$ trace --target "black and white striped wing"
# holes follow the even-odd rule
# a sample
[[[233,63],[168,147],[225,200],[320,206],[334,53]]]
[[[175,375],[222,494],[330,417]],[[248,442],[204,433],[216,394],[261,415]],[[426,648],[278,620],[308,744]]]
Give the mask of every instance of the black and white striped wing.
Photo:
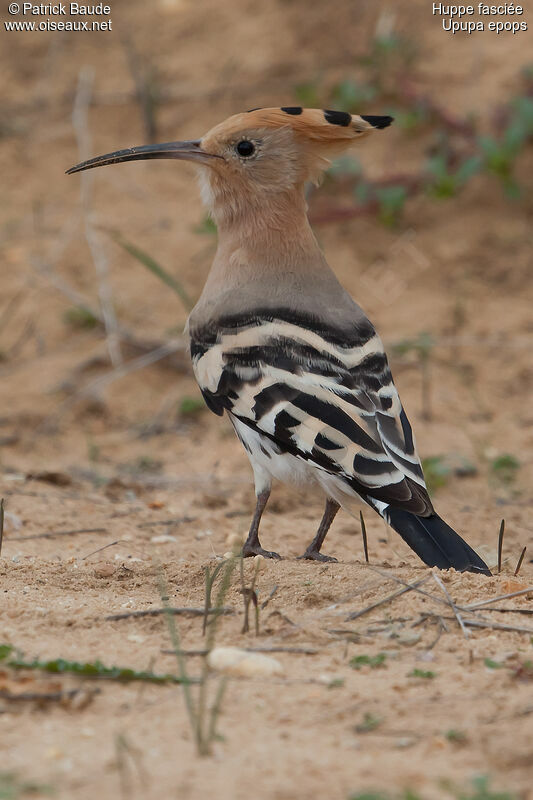
[[[411,429],[393,382],[381,341],[368,321],[354,329],[349,344],[337,333],[320,325],[313,319],[295,319],[294,312],[276,315],[258,312],[253,316],[218,320],[215,333],[192,336],[191,352],[196,377],[208,406],[219,415],[225,410],[243,423],[271,440],[284,452],[288,452],[341,479],[359,494],[425,516],[432,511]]]

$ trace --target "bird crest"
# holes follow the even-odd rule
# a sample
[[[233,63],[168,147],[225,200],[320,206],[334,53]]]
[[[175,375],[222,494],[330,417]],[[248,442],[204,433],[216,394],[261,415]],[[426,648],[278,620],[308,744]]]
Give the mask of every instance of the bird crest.
[[[389,116],[353,115],[347,112],[323,109],[309,109],[298,106],[287,107],[257,108],[233,116],[221,123],[212,131],[236,132],[248,127],[267,128],[275,128],[290,127],[296,135],[318,142],[329,143],[347,143],[376,129],[381,129],[389,126],[394,119]]]

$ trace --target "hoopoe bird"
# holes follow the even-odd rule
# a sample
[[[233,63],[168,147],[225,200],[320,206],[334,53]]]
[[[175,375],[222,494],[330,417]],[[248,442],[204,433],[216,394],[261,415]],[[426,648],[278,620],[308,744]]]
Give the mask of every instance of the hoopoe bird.
[[[349,512],[362,501],[372,507],[404,540],[427,565],[490,574],[485,562],[434,510],[425,482],[411,427],[401,403],[380,338],[360,307],[355,303],[330,269],[309,225],[304,189],[308,180],[316,183],[332,159],[370,132],[390,126],[392,117],[355,115],[337,111],[286,107],[256,109],[230,117],[198,140],[133,147],[91,159],[68,170],[70,174],[103,165],[147,159],[175,159],[192,161],[198,168],[202,197],[218,228],[218,248],[203,291],[187,323],[194,372],[207,406],[220,417],[226,412],[249,457],[253,471],[257,503],[242,556],[280,557],[262,548],[258,528],[275,479],[318,488],[325,494],[325,510],[317,532],[302,557],[318,561],[336,560],[321,553],[322,544],[340,506]]]

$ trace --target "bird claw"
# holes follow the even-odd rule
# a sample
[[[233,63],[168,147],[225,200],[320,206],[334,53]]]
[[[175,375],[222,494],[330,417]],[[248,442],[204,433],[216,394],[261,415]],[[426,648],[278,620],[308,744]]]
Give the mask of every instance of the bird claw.
[[[257,556],[255,555],[260,555],[266,558],[281,560],[282,557],[277,553],[273,551],[267,551],[260,546],[256,546],[244,545],[242,552],[243,558]]]
[[[338,563],[338,559],[334,557],[328,556],[323,554],[318,551],[314,550],[307,550],[302,556],[298,557],[298,560],[311,560],[321,562],[331,562]]]

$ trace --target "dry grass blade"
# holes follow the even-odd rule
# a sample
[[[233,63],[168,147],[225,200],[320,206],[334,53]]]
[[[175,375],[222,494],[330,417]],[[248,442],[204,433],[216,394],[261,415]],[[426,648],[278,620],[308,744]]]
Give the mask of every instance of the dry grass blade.
[[[112,383],[134,372],[152,365],[174,353],[185,350],[184,339],[173,339],[138,357],[122,363],[117,367],[88,383],[75,394],[65,400],[54,413],[44,420],[36,430],[37,433],[49,430],[53,430],[67,411],[74,406],[79,399],[88,396],[96,395]]]
[[[502,518],[500,526],[498,540],[498,564],[497,566],[498,572],[500,575],[502,563],[502,559],[503,541],[505,529],[505,520]]]
[[[466,611],[474,610],[499,601],[525,595],[529,593],[533,594],[533,586],[525,589],[505,594],[499,595],[489,599],[480,601],[461,607],[461,610],[468,610]]]
[[[425,577],[412,584],[407,585],[384,598],[358,611],[353,613],[346,617],[346,621],[351,621],[356,619],[385,604],[390,602],[402,595],[417,588],[427,582],[429,578]]]
[[[106,332],[107,345],[110,361],[115,368],[122,363],[122,357],[118,332],[118,325],[114,309],[110,284],[108,262],[100,240],[91,221],[90,200],[90,189],[92,178],[91,174],[81,173],[81,191],[85,225],[85,235],[92,257],[98,282],[98,295]],[[90,137],[88,119],[88,111],[91,99],[94,71],[93,67],[85,67],[80,70],[72,117],[72,121],[78,143],[80,160],[84,161],[90,157]]]
[[[201,656],[205,657],[210,651],[206,648],[203,649],[189,650],[178,649],[178,650],[162,648],[160,652],[166,655],[172,655],[186,657],[197,657]]]
[[[464,623],[470,627],[487,628],[495,630],[509,631],[516,632],[525,633],[533,635],[533,628],[528,628],[519,626],[515,626],[481,620],[469,620],[465,619]]]
[[[19,307],[27,292],[26,287],[24,287],[13,295],[7,303],[0,314],[0,331],[6,326],[15,313],[18,307]]]
[[[157,520],[140,523],[136,526],[141,529],[153,527],[161,525],[177,525],[183,523],[183,522],[188,523],[195,521],[198,518],[185,515],[185,516],[170,518],[162,520]]]
[[[533,615],[533,609],[529,609],[506,607],[493,607],[487,610],[491,612],[512,613],[526,615]]]
[[[257,592],[255,586],[260,566],[260,560],[254,560],[253,567],[253,574],[251,584],[248,588],[245,584],[244,573],[244,560],[241,556],[240,561],[240,567],[241,593],[243,597],[244,607],[244,614],[243,627],[241,633],[243,634],[249,632],[249,617],[250,603],[253,603],[255,614],[255,634],[259,636],[259,608]]]
[[[135,84],[136,96],[141,112],[144,128],[146,140],[149,142],[157,141],[156,108],[156,99],[154,88],[150,79],[150,71],[145,68],[131,40],[127,36],[123,40],[123,44],[126,54],[131,74]]]
[[[374,572],[405,587],[410,587],[414,591],[433,600],[435,602],[449,606],[448,602],[440,597],[417,587],[413,584],[409,584],[409,582],[378,568],[369,565],[368,568]]]
[[[212,615],[211,600],[212,588],[218,574],[225,565],[225,561],[223,561],[214,568],[213,573],[211,573],[209,567],[206,566],[204,570],[205,574],[205,594],[204,615],[202,633],[205,636],[210,613]]]
[[[278,590],[278,585],[275,585],[271,591],[268,597],[261,603],[260,608],[262,610],[264,610],[272,599]]]
[[[364,552],[365,556],[365,560],[368,565],[369,562],[368,545],[366,527],[363,514],[360,509],[360,515],[361,531],[363,542]]]
[[[184,307],[187,312],[191,311],[194,304],[180,281],[165,270],[154,258],[137,246],[123,238],[117,231],[109,231],[110,235],[116,243],[150,271],[177,294],[181,300]]]
[[[115,546],[120,543],[122,543],[127,540],[116,540],[95,550],[84,556],[83,556],[81,560],[85,560],[102,551],[108,548]]]
[[[291,654],[314,655],[318,654],[320,651],[314,648],[298,647],[292,647],[276,646],[268,647],[246,647],[245,650],[249,652],[264,653],[284,653]]]
[[[50,702],[62,702],[66,700],[71,700],[80,694],[87,695],[87,699],[90,701],[94,695],[100,693],[100,689],[96,688],[90,690],[90,692],[82,688],[76,688],[68,690],[61,690],[53,692],[34,692],[12,693],[4,689],[0,689],[0,699],[12,702],[35,702],[39,703]]]
[[[19,537],[13,537],[12,541],[21,541],[38,539],[43,538],[47,539],[62,536],[67,536],[80,534],[101,533],[107,532],[107,528],[84,528],[82,529],[74,529],[63,531],[53,531]]]
[[[524,559],[527,548],[527,546],[524,546],[521,553],[517,563],[517,565],[514,572],[514,577],[518,576],[522,563]]]
[[[179,615],[204,616],[206,612],[204,608],[172,607],[151,609],[130,612],[126,612],[105,616],[105,621],[115,621],[137,617],[137,618],[164,615]],[[233,609],[226,607],[217,607],[209,609],[208,613],[215,616],[233,614]]]
[[[469,638],[469,634],[466,628],[462,618],[455,604],[443,583],[441,579],[434,573],[431,574],[434,580],[440,588],[446,597],[450,606],[452,609],[457,621],[460,626],[465,638]]]

